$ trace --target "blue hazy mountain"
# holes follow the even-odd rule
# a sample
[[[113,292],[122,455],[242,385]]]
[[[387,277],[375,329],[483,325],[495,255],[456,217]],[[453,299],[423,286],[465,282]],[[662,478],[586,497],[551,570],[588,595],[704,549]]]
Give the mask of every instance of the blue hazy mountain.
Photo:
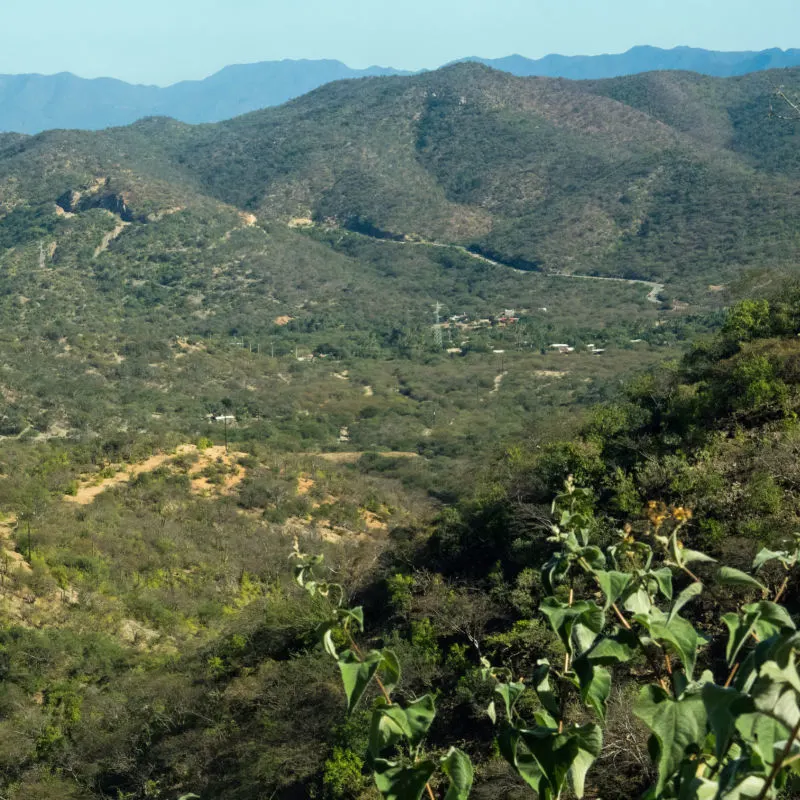
[[[84,79],[68,73],[53,75],[0,75],[0,131],[32,133],[55,128],[96,129],[125,125],[147,116],[167,116],[189,123],[216,122],[262,108],[278,105],[332,81],[371,76],[410,74],[397,69],[380,67],[353,69],[337,60],[284,60],[229,66],[203,80],[181,82],[167,87],[136,85],[109,78]],[[683,47],[667,50],[642,45],[617,55],[579,56],[550,55],[540,59],[530,59],[517,55],[496,59],[467,58],[518,76],[542,76],[578,79],[597,79],[661,70],[685,70],[720,77],[744,74],[755,71],[800,65],[800,50],[771,49],[759,52],[722,52]]]
[[[776,48],[760,51],[725,52],[686,47],[677,47],[669,50],[648,46],[637,46],[624,53],[589,56],[567,56],[552,54],[539,59],[531,59],[516,55],[495,59],[473,57],[463,60],[476,61],[519,76],[559,77],[573,79],[602,79],[653,71],[674,70],[690,71],[717,77],[730,77],[770,69],[791,67],[800,65],[800,49],[783,50]]]
[[[131,84],[110,78],[84,79],[69,73],[53,75],[0,75],[0,130],[29,133],[56,128],[97,129],[125,125],[147,116],[169,116],[185,122],[196,123],[221,121],[261,108],[278,105],[335,80],[374,76],[408,74],[391,68],[373,67],[366,69],[353,69],[336,60],[285,60],[229,66],[203,80],[180,82],[165,88]]]

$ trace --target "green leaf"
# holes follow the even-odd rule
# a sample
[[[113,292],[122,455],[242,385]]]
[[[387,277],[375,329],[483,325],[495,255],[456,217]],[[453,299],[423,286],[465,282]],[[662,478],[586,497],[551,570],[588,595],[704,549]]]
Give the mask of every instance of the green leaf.
[[[364,616],[363,607],[357,607],[352,609],[339,609],[338,613],[343,622],[345,628],[348,628],[350,622],[355,622],[359,631],[363,632],[364,628]]]
[[[652,602],[650,596],[644,588],[640,587],[637,591],[629,595],[624,602],[624,608],[631,613],[637,615],[649,613],[652,606]]]
[[[602,733],[598,725],[591,724],[560,733],[556,730],[540,728],[519,731],[522,740],[535,759],[542,774],[537,790],[541,798],[559,798],[569,777],[577,797],[582,797],[586,772],[599,753],[602,746]]]
[[[383,658],[382,654],[372,650],[362,662],[352,650],[346,650],[339,655],[338,663],[342,678],[347,699],[347,714],[352,713],[378,668]]]
[[[433,697],[427,694],[406,706],[405,710],[405,714],[408,721],[409,740],[413,747],[418,746],[427,733],[432,723],[435,716],[435,707]]]
[[[703,641],[689,622],[680,616],[675,616],[668,621],[667,617],[655,609],[650,617],[636,616],[635,619],[646,628],[653,639],[662,643],[671,645],[681,661],[688,677],[691,679],[696,661],[698,647]]]
[[[328,628],[324,634],[323,639],[324,648],[329,655],[338,660],[339,656],[333,641],[332,634],[332,629]]]
[[[705,707],[701,696],[697,693],[685,695],[681,700],[675,700],[659,686],[651,685],[642,688],[634,707],[634,714],[642,720],[652,732],[658,744],[657,752],[658,779],[655,791],[657,795],[663,791],[667,782],[679,768],[689,749],[699,747],[705,738],[707,721]]]
[[[765,782],[765,778],[751,774],[735,786],[726,789],[724,796],[725,800],[757,800],[761,795]]]
[[[585,777],[592,764],[601,754],[603,743],[602,731],[598,725],[590,724],[567,732],[577,743],[577,753],[570,770],[569,776],[573,791],[577,798],[582,798],[585,790]]]
[[[787,551],[773,551],[767,548],[762,548],[756,556],[753,562],[753,570],[757,571],[759,569],[765,564],[772,560],[781,560],[782,562],[788,559],[790,555]]]
[[[760,640],[765,640],[786,629],[795,630],[795,624],[784,607],[764,600],[743,606],[739,614],[731,613],[723,615],[722,619],[729,631],[729,639],[726,651],[726,655],[729,665],[733,664],[742,648],[754,631]]]
[[[597,579],[601,589],[605,596],[604,611],[607,611],[622,596],[632,580],[631,574],[615,571],[595,571],[594,575]]]
[[[574,662],[573,668],[578,678],[581,695],[583,702],[595,710],[601,720],[605,719],[607,702],[611,689],[611,673],[603,667],[593,665],[587,658],[583,657]]]
[[[374,759],[379,758],[382,752],[392,747],[403,738],[407,738],[407,720],[404,712],[399,707],[387,706],[384,699],[380,698],[380,705],[374,710],[371,719],[368,749],[370,756]]]
[[[730,612],[723,615],[722,620],[728,629],[729,635],[726,650],[727,665],[731,666],[736,661],[741,650],[754,629],[759,617],[758,611],[738,614]]]
[[[517,700],[524,693],[526,686],[521,683],[509,682],[511,683],[499,683],[495,688],[495,692],[500,695],[504,702],[507,720],[513,724],[513,710]]]
[[[522,779],[533,789],[538,792],[540,783],[542,779],[542,771],[533,755],[519,750],[520,736],[519,730],[507,724],[498,738],[498,746],[501,754]]]
[[[769,601],[762,600],[756,603],[746,605],[742,608],[747,612],[757,610],[759,617],[756,626],[756,630],[762,640],[772,636],[784,629],[796,630],[796,626],[792,618],[784,607]]]
[[[721,567],[717,573],[717,580],[721,585],[742,586],[752,588],[756,588],[763,592],[767,591],[765,586],[754,578],[743,571],[730,567]]]
[[[436,767],[435,762],[428,760],[422,761],[410,766],[382,759],[376,759],[373,763],[374,779],[378,789],[385,800],[419,800],[425,790],[425,786],[435,771]]]
[[[681,552],[682,556],[682,560],[681,564],[683,565],[695,562],[701,562],[716,563],[716,559],[698,551],[686,549],[682,549]]]
[[[451,782],[444,800],[467,800],[471,790],[474,777],[474,769],[470,759],[464,752],[456,748],[451,748],[446,757],[442,759],[442,769]]]
[[[605,618],[603,610],[593,602],[585,601],[579,601],[570,606],[551,597],[544,599],[540,605],[540,610],[548,619],[553,629],[561,639],[566,649],[571,655],[580,654],[588,649],[604,626]]]
[[[638,642],[635,633],[621,628],[612,636],[605,636],[599,639],[592,648],[585,656],[592,664],[610,666],[628,662],[637,654]]]
[[[534,669],[532,677],[532,687],[543,707],[551,714],[556,717],[560,716],[560,710],[559,703],[550,683],[550,662],[546,659],[540,659]]]
[[[718,793],[718,782],[703,778],[694,777],[690,780],[686,780],[681,783],[681,792],[678,800],[715,800]]]
[[[668,567],[663,567],[658,570],[652,571],[649,573],[656,581],[662,594],[666,599],[671,600],[673,596],[672,577],[672,570]]]
[[[602,551],[597,546],[588,546],[579,550],[577,554],[578,557],[584,559],[595,572],[598,570],[602,570],[606,563],[606,558]]]
[[[708,721],[715,738],[715,756],[720,760],[727,751],[736,730],[736,720],[741,714],[751,712],[753,708],[752,700],[746,695],[733,688],[725,688],[713,683],[707,683],[702,686],[701,694],[706,710]]]
[[[679,542],[677,536],[677,531],[674,531],[670,537],[669,543],[673,560],[680,567],[693,562],[715,562],[715,559],[701,552],[683,548]]]
[[[380,667],[383,681],[386,692],[390,694],[400,681],[401,673],[401,667],[398,659],[394,651],[384,648],[381,652],[383,658]]]
[[[670,610],[667,620],[667,625],[671,621],[686,604],[702,593],[703,587],[702,583],[697,582],[693,582],[685,589],[678,596]]]
[[[736,721],[736,727],[742,738],[759,755],[764,765],[770,765],[775,759],[777,742],[784,741],[787,735],[787,729],[782,723],[764,714],[758,712],[739,716]]]

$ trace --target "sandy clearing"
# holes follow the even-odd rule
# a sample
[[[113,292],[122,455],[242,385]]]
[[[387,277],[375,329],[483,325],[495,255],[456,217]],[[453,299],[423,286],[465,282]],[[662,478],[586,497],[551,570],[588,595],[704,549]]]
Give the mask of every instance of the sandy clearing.
[[[506,371],[494,377],[494,386],[490,393],[490,394],[494,394],[498,393],[502,384],[503,379],[508,373]]]
[[[82,483],[74,495],[65,495],[64,500],[79,505],[90,505],[95,498],[111,487],[125,483],[145,472],[151,472],[168,463],[176,456],[195,453],[199,456],[189,469],[189,474],[192,479],[192,491],[197,494],[229,493],[244,479],[245,471],[238,467],[235,473],[226,476],[222,484],[215,484],[199,474],[207,467],[220,461],[229,469],[235,460],[248,454],[240,452],[225,453],[225,447],[221,445],[207,448],[200,452],[195,445],[187,444],[178,447],[174,453],[159,453],[142,462],[130,466],[126,469],[117,471],[114,475],[95,483],[92,478]]]

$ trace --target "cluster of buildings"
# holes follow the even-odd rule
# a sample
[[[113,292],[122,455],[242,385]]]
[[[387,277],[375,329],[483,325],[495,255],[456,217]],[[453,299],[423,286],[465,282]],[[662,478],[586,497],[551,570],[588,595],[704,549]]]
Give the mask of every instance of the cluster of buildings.
[[[549,349],[554,352],[567,354],[575,352],[575,347],[565,343],[554,343],[549,345]],[[605,352],[605,348],[598,348],[592,343],[585,345],[588,352],[594,355],[600,355]]]

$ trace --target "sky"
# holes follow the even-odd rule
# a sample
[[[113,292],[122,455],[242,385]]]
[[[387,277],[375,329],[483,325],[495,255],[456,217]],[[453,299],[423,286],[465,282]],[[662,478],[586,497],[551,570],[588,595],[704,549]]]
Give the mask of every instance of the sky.
[[[138,0],[134,3],[115,3],[105,0],[0,0],[0,74],[72,72],[84,77],[110,76],[137,83],[165,85],[184,79],[200,79],[229,64],[293,58],[336,58],[357,69],[375,64],[407,69],[433,68],[454,59],[474,55],[492,58],[518,53],[533,59],[553,52],[568,55],[622,52],[637,44],[671,47],[685,45],[720,50],[757,50],[773,47],[800,47],[800,3],[796,0],[507,0],[199,0]]]

